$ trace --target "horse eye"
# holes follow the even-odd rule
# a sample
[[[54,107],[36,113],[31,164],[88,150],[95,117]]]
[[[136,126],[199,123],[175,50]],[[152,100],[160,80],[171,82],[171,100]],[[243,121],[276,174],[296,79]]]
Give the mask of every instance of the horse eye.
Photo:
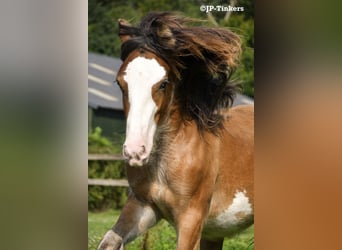
[[[170,82],[168,80],[164,80],[160,85],[159,89],[162,90],[163,90],[167,87],[165,86]]]

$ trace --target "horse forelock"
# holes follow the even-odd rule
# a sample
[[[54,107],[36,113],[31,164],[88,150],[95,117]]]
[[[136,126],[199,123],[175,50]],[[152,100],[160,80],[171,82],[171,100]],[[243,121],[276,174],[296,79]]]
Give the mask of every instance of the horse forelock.
[[[200,131],[204,129],[214,132],[217,128],[222,127],[223,116],[220,111],[229,107],[232,103],[239,86],[229,81],[231,75],[237,65],[241,51],[241,42],[239,37],[228,29],[218,28],[191,26],[187,25],[195,20],[166,12],[152,12],[145,17],[137,27],[120,25],[119,35],[128,35],[132,38],[123,43],[121,49],[121,59],[124,61],[134,50],[141,49],[149,51],[155,54],[162,59],[170,66],[172,75],[171,78],[175,78],[176,88],[175,99],[177,100],[183,117],[187,120],[194,120],[197,124]]]

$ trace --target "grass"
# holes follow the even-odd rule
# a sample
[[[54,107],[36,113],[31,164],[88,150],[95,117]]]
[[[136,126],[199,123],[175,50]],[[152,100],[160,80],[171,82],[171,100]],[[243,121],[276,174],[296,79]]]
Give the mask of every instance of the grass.
[[[163,220],[154,227],[149,230],[148,235],[144,235],[139,237],[125,247],[126,250],[138,250],[142,249],[155,250],[165,250],[176,249],[176,236],[174,228],[168,224],[169,223]],[[107,210],[107,211],[98,213],[90,212],[88,214],[88,250],[96,250],[100,240],[107,230],[111,228],[121,212],[118,210]],[[231,239],[225,239],[223,250],[253,250],[254,248],[253,242],[254,232],[254,227],[252,226],[242,233]],[[143,248],[144,236],[146,240],[145,248]]]

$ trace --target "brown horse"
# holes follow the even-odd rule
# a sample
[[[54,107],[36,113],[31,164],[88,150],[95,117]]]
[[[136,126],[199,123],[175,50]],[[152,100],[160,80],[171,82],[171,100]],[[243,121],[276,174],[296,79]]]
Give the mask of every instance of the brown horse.
[[[229,82],[229,78],[238,61],[241,50],[239,37],[227,29],[197,27],[188,27],[188,22],[194,21],[169,13],[150,13],[143,19],[138,27],[134,27],[124,20],[119,20],[119,34],[122,42],[121,55],[123,63],[118,73],[117,81],[122,91],[127,122],[125,142],[123,146],[123,153],[127,161],[127,175],[130,187],[129,197],[115,226],[106,233],[99,246],[102,250],[119,249],[153,226],[161,219],[165,219],[177,229],[177,250],[202,249],[221,249],[224,237],[229,237],[253,224],[253,167],[254,125],[253,106],[241,106],[230,108],[237,86]]]

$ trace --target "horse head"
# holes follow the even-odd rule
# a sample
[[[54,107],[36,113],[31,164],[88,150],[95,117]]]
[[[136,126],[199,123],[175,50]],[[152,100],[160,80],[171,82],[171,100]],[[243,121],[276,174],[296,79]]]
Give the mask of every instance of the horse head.
[[[170,68],[164,60],[152,52],[140,46],[131,51],[125,59],[117,75],[117,82],[122,92],[127,125],[126,123],[126,138],[123,147],[123,154],[130,166],[142,166],[148,162],[153,146],[154,139],[158,124],[165,118],[166,111],[172,97],[173,87],[169,76]],[[122,43],[126,43],[133,37],[129,35],[120,35]],[[129,25],[127,21],[123,20],[119,20],[119,25],[124,24]]]

